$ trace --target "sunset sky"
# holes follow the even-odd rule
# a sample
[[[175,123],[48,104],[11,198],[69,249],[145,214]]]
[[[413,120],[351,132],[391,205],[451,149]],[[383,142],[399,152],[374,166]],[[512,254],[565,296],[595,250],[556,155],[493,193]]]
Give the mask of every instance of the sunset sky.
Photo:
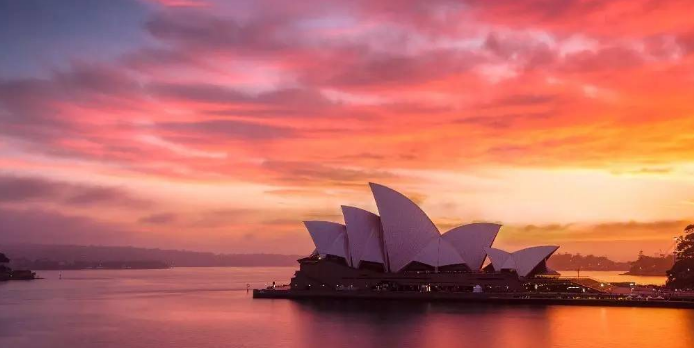
[[[403,192],[421,205],[443,232],[461,223],[488,221],[504,224],[495,245],[512,250],[536,244],[558,244],[561,252],[606,255],[618,260],[632,260],[641,249],[647,254],[667,251],[686,224],[694,222],[694,22],[691,1],[620,0],[616,1],[567,1],[263,0],[141,0],[75,1],[0,0],[0,242],[125,245],[236,253],[307,254],[314,248],[300,221],[310,219],[341,221],[340,204],[353,205],[377,212],[367,182],[377,182]]]

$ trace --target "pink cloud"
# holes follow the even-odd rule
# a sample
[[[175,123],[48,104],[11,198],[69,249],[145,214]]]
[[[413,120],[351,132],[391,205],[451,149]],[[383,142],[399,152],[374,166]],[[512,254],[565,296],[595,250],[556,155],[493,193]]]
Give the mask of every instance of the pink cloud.
[[[322,213],[323,197],[355,199],[365,181],[380,180],[414,186],[411,171],[469,173],[482,166],[563,170],[662,167],[674,168],[694,160],[694,139],[685,131],[692,128],[693,27],[686,2],[599,1],[409,1],[307,2],[265,1],[244,5],[223,2],[162,1],[137,30],[147,39],[122,55],[107,61],[86,55],[78,61],[57,65],[41,76],[0,78],[0,165],[28,172],[61,170],[82,178],[126,178],[134,183],[165,182],[180,188],[192,184],[264,186],[269,200],[282,207],[295,206]],[[263,238],[281,240],[297,230],[296,224],[276,222],[276,205],[260,212],[249,222],[239,223],[199,211],[214,211],[215,197],[201,199],[195,211],[166,206],[164,198],[148,197],[155,203],[137,219],[115,219],[127,225],[140,219],[154,235],[165,225],[175,225],[177,241],[193,235],[195,226],[212,239],[224,234],[217,229],[228,223],[231,242],[269,222],[282,238],[266,233]],[[91,201],[112,202],[122,196],[120,190],[96,190],[73,195],[52,193],[53,184],[33,183],[56,201],[72,206]],[[251,204],[242,196],[229,196],[229,201]],[[72,216],[77,207],[56,213]],[[658,174],[675,178],[678,170]]]

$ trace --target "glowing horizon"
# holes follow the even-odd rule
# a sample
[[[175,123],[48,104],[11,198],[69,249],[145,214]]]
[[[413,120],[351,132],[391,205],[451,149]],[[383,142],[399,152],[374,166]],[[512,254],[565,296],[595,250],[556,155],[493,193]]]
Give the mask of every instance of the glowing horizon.
[[[504,224],[495,246],[512,250],[539,244],[559,244],[561,252],[603,255],[619,260],[632,260],[641,249],[647,254],[666,252],[694,215],[694,56],[694,25],[686,2],[610,1],[375,1],[175,1],[118,0],[105,3],[73,0],[59,3],[27,1],[3,3],[0,12],[0,42],[8,54],[0,56],[0,231],[4,242],[127,245],[235,253],[258,252],[306,254],[313,246],[301,223],[309,218],[342,222],[340,205],[351,205],[377,212],[367,184],[374,181],[401,191],[419,203],[441,230],[477,220]]]

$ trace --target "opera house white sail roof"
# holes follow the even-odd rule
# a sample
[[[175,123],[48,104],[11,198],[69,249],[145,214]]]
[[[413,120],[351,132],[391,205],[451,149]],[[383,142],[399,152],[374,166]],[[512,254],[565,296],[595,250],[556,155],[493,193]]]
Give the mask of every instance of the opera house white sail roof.
[[[558,246],[536,246],[534,247],[526,248],[512,253],[493,248],[486,248],[486,251],[495,270],[514,270],[519,275],[524,277],[528,275],[539,265],[550,257],[558,248]]]
[[[440,236],[438,229],[420,207],[399,192],[378,184],[369,183],[380,214],[384,233],[384,242],[388,255],[390,269],[397,272],[413,261],[423,247],[427,246],[431,240]]]
[[[358,267],[362,261],[384,263],[383,250],[383,236],[380,217],[370,212],[359,208],[347,206],[341,206],[345,222],[350,257],[348,261],[351,266]]]
[[[529,275],[559,248],[555,246],[544,246],[528,248],[512,253],[491,247],[502,225],[491,223],[473,223],[459,226],[441,234],[436,226],[420,207],[401,193],[382,185],[369,183],[380,215],[356,207],[342,206],[345,225],[326,221],[306,221],[305,225],[311,236],[316,248],[315,252],[321,256],[330,255],[344,258],[348,266],[358,268],[365,262],[383,265],[383,269],[388,272],[399,272],[407,268],[410,264],[417,263],[432,267],[437,271],[439,267],[450,266],[463,266],[472,271],[480,271],[488,256],[495,271],[515,271],[521,278]]]
[[[347,258],[348,254],[346,239],[346,230],[345,225],[337,223],[325,221],[305,221],[304,223],[315,244],[316,252],[321,255],[332,255]]]
[[[491,223],[473,223],[454,228],[445,233],[442,237],[449,242],[458,250],[465,260],[468,266],[472,269],[480,269],[485,261],[486,253],[484,248],[492,245],[502,225]]]

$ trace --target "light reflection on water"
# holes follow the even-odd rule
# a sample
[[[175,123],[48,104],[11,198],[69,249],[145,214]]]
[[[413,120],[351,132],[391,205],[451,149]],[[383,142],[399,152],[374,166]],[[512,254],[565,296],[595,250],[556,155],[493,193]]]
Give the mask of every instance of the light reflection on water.
[[[292,276],[294,268],[181,268],[168,270],[99,271],[62,271],[63,280],[58,280],[58,272],[41,272],[47,279],[31,282],[0,283],[0,347],[262,347],[544,347],[652,347],[662,345],[675,348],[694,346],[694,311],[669,309],[539,306],[500,306],[445,303],[425,303],[323,300],[317,301],[253,300],[245,290],[247,282],[256,287],[271,281],[285,282]]]

